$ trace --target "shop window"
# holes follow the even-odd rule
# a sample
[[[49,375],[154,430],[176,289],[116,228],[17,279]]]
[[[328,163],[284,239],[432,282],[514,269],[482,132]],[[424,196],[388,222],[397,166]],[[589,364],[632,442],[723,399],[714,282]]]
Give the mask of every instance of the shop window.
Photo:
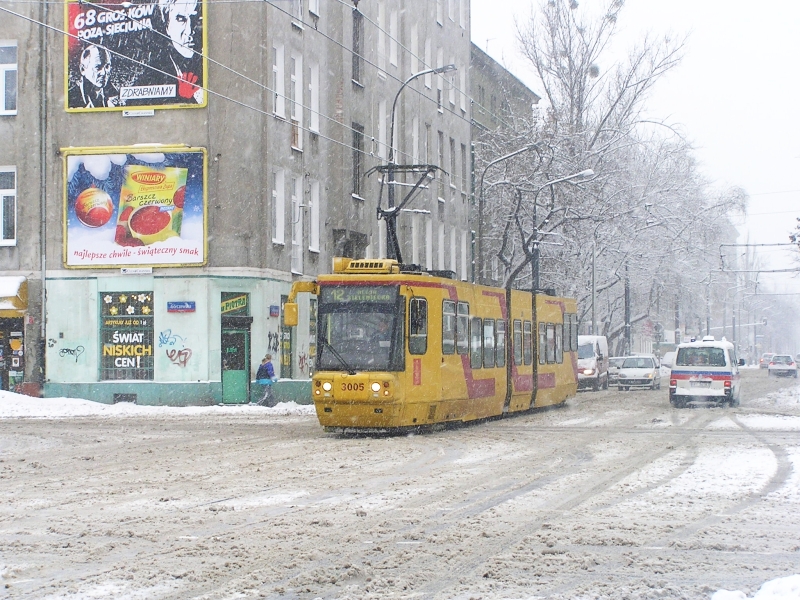
[[[456,320],[456,303],[452,301],[443,301],[442,332],[442,354],[454,354],[455,350]]]
[[[411,298],[409,305],[409,350],[410,354],[419,355],[425,354],[427,350],[428,320],[428,311],[427,300],[424,298]]]
[[[471,320],[470,337],[470,364],[472,369],[477,369],[481,368],[482,362],[482,334],[481,319],[477,317],[473,317]]]
[[[154,357],[153,294],[151,290],[146,292],[107,292],[99,294],[99,302],[101,306],[101,326],[100,330],[101,342],[100,380],[154,380]]]

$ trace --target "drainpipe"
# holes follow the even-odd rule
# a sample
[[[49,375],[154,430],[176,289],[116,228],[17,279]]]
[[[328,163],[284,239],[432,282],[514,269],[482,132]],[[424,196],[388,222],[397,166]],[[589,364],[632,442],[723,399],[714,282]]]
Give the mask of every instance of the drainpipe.
[[[46,200],[47,186],[47,153],[48,67],[47,27],[40,27],[40,83],[39,131],[40,139],[40,231],[39,247],[41,264],[41,305],[40,328],[40,365],[42,389],[46,376],[46,360],[45,356],[46,342],[46,288],[45,284],[46,274],[46,232],[47,204]],[[48,24],[48,2],[42,2],[40,10],[40,19],[42,23]]]

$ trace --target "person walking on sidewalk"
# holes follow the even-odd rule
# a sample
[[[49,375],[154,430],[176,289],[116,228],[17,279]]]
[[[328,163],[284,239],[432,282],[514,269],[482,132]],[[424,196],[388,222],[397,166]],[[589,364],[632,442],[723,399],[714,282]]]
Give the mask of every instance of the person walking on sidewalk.
[[[270,407],[275,405],[273,394],[272,385],[275,379],[275,372],[274,367],[271,362],[271,355],[267,354],[262,360],[262,362],[257,371],[256,377],[256,381],[264,387],[264,394],[257,404]]]

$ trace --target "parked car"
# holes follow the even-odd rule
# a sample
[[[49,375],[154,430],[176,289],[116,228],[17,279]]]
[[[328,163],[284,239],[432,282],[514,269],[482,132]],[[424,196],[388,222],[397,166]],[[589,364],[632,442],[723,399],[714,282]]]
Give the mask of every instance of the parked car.
[[[641,355],[637,356],[626,357],[622,365],[619,370],[617,378],[617,385],[619,390],[627,390],[632,387],[647,387],[653,390],[660,389],[661,382],[660,369],[660,364],[657,358],[652,355]]]
[[[790,355],[774,355],[771,359],[768,365],[768,376],[789,376],[797,378],[797,364]]]
[[[768,366],[770,361],[774,355],[774,353],[763,353],[759,361],[759,368],[765,369],[769,367]]]
[[[608,377],[608,342],[606,336],[584,335],[578,335],[578,389],[590,387],[595,390],[608,389],[609,382]]]
[[[609,357],[608,377],[608,381],[610,386],[616,385],[619,371],[619,369],[622,365],[627,357]]]
[[[676,355],[676,351],[669,351],[671,352],[666,352],[661,360],[661,365],[667,367],[671,369],[674,363]]]
[[[679,345],[669,381],[669,398],[672,405],[678,408],[684,407],[690,402],[701,400],[719,403],[728,403],[732,406],[738,406],[740,395],[740,377],[739,368],[745,361],[737,358],[734,345],[726,341],[703,341]]]

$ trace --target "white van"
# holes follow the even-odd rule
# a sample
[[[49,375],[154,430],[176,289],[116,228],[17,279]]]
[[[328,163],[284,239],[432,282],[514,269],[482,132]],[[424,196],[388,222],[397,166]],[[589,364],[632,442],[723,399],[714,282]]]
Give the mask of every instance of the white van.
[[[682,344],[678,346],[670,377],[670,403],[677,408],[684,407],[692,401],[701,400],[722,403],[728,403],[732,406],[738,406],[740,395],[740,377],[739,368],[745,361],[737,359],[734,346],[726,340],[716,341],[705,338],[703,341]]]
[[[606,336],[578,335],[578,388],[608,389],[609,382],[608,375],[609,362],[608,343]]]

